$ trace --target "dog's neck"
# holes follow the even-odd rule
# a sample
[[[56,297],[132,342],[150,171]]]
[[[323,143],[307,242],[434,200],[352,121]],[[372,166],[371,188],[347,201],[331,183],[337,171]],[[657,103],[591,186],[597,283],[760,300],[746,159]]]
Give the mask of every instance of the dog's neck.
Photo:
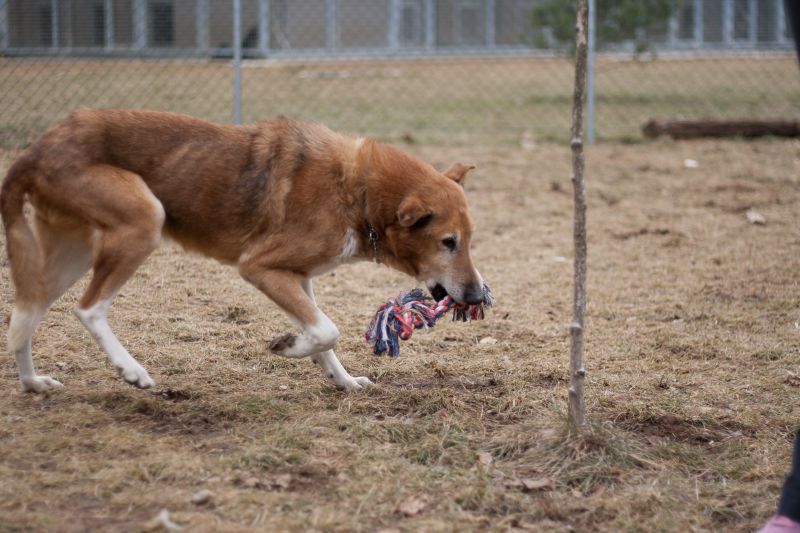
[[[369,205],[367,179],[368,174],[366,171],[360,179],[361,215],[365,228],[361,231],[366,237],[366,253],[371,255],[371,260],[375,263],[380,263],[380,236],[373,223],[370,216]]]
[[[354,161],[355,177],[359,193],[359,210],[356,219],[357,231],[360,236],[362,255],[375,263],[381,263],[381,233],[382,225],[375,222],[374,213],[370,211],[369,187],[367,181],[372,169],[370,159],[373,140],[360,138],[355,141],[355,150]],[[363,150],[365,144],[369,145]]]

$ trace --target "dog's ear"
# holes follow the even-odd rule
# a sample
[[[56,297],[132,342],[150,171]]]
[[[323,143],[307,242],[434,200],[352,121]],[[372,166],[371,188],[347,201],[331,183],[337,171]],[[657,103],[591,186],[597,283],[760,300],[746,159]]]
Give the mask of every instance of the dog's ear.
[[[468,165],[460,163],[456,163],[442,173],[444,176],[454,181],[463,187],[466,176],[469,171],[476,168],[474,165]]]
[[[423,205],[422,201],[416,196],[407,196],[401,203],[397,212],[397,217],[401,226],[406,227],[412,226],[422,218],[432,214],[431,210]]]

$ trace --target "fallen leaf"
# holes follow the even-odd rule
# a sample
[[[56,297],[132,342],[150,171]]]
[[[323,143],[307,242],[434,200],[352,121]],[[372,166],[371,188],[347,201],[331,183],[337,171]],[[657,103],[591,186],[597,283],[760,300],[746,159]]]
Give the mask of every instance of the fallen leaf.
[[[396,511],[397,512],[407,517],[412,517],[418,515],[424,510],[426,503],[416,496],[410,496],[399,505]]]
[[[273,486],[276,488],[288,489],[292,482],[292,478],[291,474],[281,474],[276,477],[273,482]]]
[[[529,151],[534,150],[537,146],[535,136],[532,130],[525,130],[522,134],[520,141],[520,147],[524,150]]]
[[[547,429],[542,429],[539,433],[540,439],[550,439],[554,438],[557,434],[556,430],[549,428],[545,428]],[[620,401],[627,401],[632,398],[624,394]]]
[[[181,531],[184,527],[172,521],[170,517],[169,512],[166,508],[163,508],[156,517],[144,524],[143,529],[145,531],[158,531],[162,530],[173,531]]]
[[[766,225],[766,220],[763,215],[756,211],[752,210],[748,210],[746,213],[746,217],[748,221],[752,224],[759,225]]]
[[[258,478],[254,477],[251,477],[246,479],[242,482],[243,486],[247,487],[248,488],[256,488],[260,486],[261,486],[261,482]]]
[[[552,478],[547,477],[537,479],[525,478],[520,479],[522,486],[525,491],[543,490],[545,489],[552,488],[553,482]]]
[[[207,489],[203,489],[194,494],[191,499],[191,502],[196,505],[204,505],[210,502],[214,498],[214,493]]]
[[[477,458],[480,463],[487,466],[492,464],[493,460],[492,455],[486,452],[479,452],[476,454]]]

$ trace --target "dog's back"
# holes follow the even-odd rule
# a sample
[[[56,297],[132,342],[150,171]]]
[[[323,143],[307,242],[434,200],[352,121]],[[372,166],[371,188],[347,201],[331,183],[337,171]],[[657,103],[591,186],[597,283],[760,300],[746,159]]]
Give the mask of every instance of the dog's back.
[[[295,179],[310,165],[340,165],[350,155],[340,148],[353,142],[321,125],[296,122],[281,118],[246,126],[219,125],[186,116],[169,113],[131,110],[102,110],[78,109],[62,122],[52,127],[28,149],[9,173],[6,185],[11,192],[13,180],[23,187],[22,180],[11,175],[27,175],[24,186],[32,203],[45,210],[63,211],[68,208],[60,199],[87,167],[105,165],[138,175],[163,206],[166,216],[163,232],[183,245],[227,263],[235,263],[254,231],[265,232],[285,218],[284,200]],[[110,171],[101,177],[109,189],[116,187],[120,176]],[[7,203],[21,206],[20,198],[9,193]],[[330,174],[327,169],[308,174],[319,176]],[[312,185],[325,190],[326,184],[321,181]],[[81,218],[80,213],[60,213]]]

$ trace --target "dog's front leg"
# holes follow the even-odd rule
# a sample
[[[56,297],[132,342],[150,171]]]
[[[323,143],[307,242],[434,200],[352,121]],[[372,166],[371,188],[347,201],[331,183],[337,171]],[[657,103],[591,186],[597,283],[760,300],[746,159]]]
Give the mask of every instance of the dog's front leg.
[[[367,377],[363,376],[354,377],[347,372],[336,356],[333,349],[320,352],[311,356],[314,361],[322,368],[328,378],[332,380],[338,388],[346,390],[359,390],[368,385],[372,385],[372,382]],[[309,298],[313,301],[315,301],[312,282],[310,278],[302,281],[302,287]]]
[[[295,358],[310,356],[333,348],[339,336],[339,331],[330,319],[318,309],[315,303],[305,292],[302,285],[304,277],[289,271],[264,269],[256,260],[240,264],[239,269],[241,274],[246,280],[254,285],[283,309],[302,328],[302,333],[298,335],[287,333],[273,339],[270,344],[270,350],[278,355]]]

